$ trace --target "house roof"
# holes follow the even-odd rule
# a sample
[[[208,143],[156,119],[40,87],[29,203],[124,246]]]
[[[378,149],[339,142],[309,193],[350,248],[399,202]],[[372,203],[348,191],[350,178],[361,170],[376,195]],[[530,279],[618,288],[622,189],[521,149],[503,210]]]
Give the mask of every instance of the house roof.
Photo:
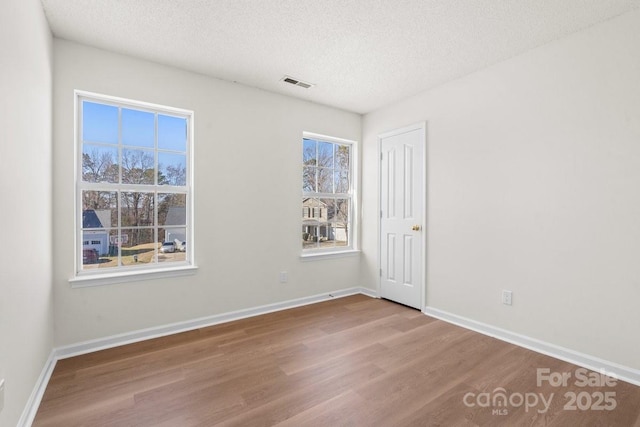
[[[83,211],[83,228],[105,228],[110,226],[111,218],[111,210],[107,209],[101,210],[88,209]]]
[[[180,225],[182,226],[186,225],[186,207],[182,206],[172,206],[174,207],[169,207],[165,221],[165,225]]]
[[[328,205],[327,204],[316,198],[304,198],[303,201],[303,206],[308,207],[325,207]]]

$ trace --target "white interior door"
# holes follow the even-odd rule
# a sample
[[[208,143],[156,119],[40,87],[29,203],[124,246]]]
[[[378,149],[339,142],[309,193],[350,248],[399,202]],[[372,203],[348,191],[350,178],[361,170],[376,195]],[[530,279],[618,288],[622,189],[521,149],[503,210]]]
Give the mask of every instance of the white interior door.
[[[424,256],[425,238],[424,222],[425,196],[425,150],[426,128],[425,123],[401,129],[380,135],[381,164],[380,199],[381,203],[380,238],[380,273],[381,277],[380,292],[382,297],[419,309],[423,308],[425,260]]]

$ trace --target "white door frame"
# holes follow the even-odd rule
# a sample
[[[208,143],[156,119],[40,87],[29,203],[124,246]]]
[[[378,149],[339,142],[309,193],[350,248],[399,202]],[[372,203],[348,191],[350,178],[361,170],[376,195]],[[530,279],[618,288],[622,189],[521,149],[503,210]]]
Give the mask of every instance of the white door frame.
[[[420,242],[422,250],[421,269],[422,282],[421,291],[421,299],[420,310],[423,312],[426,306],[427,262],[427,234],[429,231],[427,220],[427,208],[428,190],[426,176],[427,178],[427,122],[423,121],[385,132],[378,135],[378,164],[377,215],[377,238],[378,242],[377,249],[377,288],[378,296],[381,297],[381,283],[382,279],[381,274],[382,269],[381,250],[382,241],[381,237],[382,187],[382,165],[380,160],[382,155],[382,139],[416,130],[422,130],[424,147],[422,164],[422,177],[424,192],[425,192],[421,209],[422,210],[421,221],[423,230]]]

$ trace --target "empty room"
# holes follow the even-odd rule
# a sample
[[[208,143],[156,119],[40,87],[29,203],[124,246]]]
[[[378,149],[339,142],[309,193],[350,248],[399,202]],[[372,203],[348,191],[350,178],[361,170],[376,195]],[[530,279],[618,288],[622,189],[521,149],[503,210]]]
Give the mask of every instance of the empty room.
[[[636,0],[339,1],[335,0],[4,0],[0,6],[0,184],[3,255],[0,267],[0,427],[143,426],[640,426],[640,3]]]

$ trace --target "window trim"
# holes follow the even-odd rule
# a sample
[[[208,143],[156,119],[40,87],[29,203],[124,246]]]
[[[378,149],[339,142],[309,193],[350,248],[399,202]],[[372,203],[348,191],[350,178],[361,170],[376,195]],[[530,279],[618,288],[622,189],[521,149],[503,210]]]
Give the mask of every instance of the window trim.
[[[91,286],[167,277],[181,276],[187,274],[193,274],[198,268],[195,261],[194,226],[194,112],[190,110],[80,90],[74,90],[74,220],[74,275],[68,280],[73,287]],[[159,114],[177,115],[187,118],[187,138],[186,155],[187,159],[186,186],[181,187],[164,186],[167,190],[174,189],[185,190],[187,195],[186,212],[186,234],[187,244],[185,261],[172,262],[165,265],[158,263],[125,268],[121,267],[105,269],[82,269],[83,244],[82,221],[82,191],[87,189],[82,180],[82,165],[80,161],[83,144],[81,132],[80,112],[83,100],[121,107],[145,111],[146,110]],[[127,184],[127,189],[134,191],[157,191],[157,184],[148,185]],[[154,156],[158,154],[157,147],[154,147]],[[159,228],[158,224],[154,224],[154,228]]]
[[[349,191],[351,204],[351,208],[349,220],[349,231],[348,240],[349,244],[346,246],[337,246],[330,248],[311,248],[309,249],[301,248],[300,258],[304,260],[350,256],[360,253],[359,246],[359,169],[358,141],[305,131],[303,131],[302,138],[299,144],[305,139],[310,139],[330,143],[348,145],[350,146],[349,160],[350,166],[350,176]],[[302,200],[309,193],[301,192]],[[301,163],[301,178],[304,165]],[[327,194],[327,197],[335,197],[335,194],[331,195]],[[301,219],[299,230],[302,228],[302,217]],[[301,144],[301,152],[303,149],[303,144]]]
[[[69,282],[73,288],[88,287],[148,280],[185,276],[195,274],[199,268],[195,265],[181,266],[175,266],[159,269],[148,269],[131,272],[112,272],[108,273],[87,275],[88,274],[79,275],[70,279]]]

